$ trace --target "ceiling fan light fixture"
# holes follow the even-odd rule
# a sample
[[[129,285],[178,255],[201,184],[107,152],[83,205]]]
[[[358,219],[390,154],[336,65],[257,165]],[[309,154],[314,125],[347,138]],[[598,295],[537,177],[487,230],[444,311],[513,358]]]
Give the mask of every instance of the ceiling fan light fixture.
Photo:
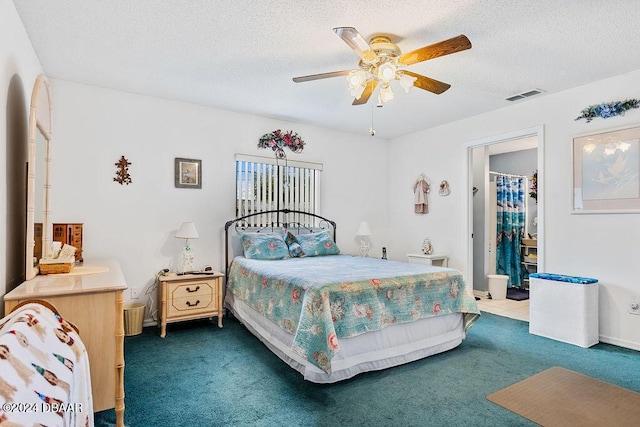
[[[359,86],[354,88],[350,87],[350,92],[351,96],[357,99],[360,99],[366,87],[363,83],[362,85]]]
[[[394,94],[391,88],[388,84],[383,84],[380,89],[379,94],[379,100],[383,102],[387,102],[393,99],[394,99]]]
[[[347,78],[349,83],[349,86],[352,90],[364,85],[364,84],[366,80],[366,76],[363,70],[353,70],[351,71],[350,71]]]
[[[408,93],[412,86],[413,88],[414,83],[417,79],[417,78],[406,74],[402,74],[399,78],[398,81],[400,85],[405,91],[407,93]]]
[[[389,83],[392,80],[396,78],[396,66],[391,62],[385,62],[379,66],[377,72],[377,78],[385,83]]]

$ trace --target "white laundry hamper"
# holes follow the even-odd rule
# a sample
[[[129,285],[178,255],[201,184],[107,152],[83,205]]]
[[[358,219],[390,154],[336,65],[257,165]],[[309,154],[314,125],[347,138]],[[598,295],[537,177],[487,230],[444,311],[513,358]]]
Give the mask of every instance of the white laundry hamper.
[[[596,279],[581,277],[542,273],[534,273],[529,276],[530,280],[530,312],[529,333],[587,348],[599,343],[598,283]]]

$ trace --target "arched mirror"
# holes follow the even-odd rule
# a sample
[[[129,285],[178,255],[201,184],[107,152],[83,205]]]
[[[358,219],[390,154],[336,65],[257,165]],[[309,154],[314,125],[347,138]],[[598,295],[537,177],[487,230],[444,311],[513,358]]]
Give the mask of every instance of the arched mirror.
[[[26,279],[30,280],[37,275],[39,271],[38,264],[40,259],[47,257],[51,243],[50,204],[51,187],[50,182],[50,167],[51,161],[50,154],[52,135],[52,114],[49,83],[45,75],[41,74],[37,77],[32,94],[29,119],[27,185],[27,213],[26,224],[27,228],[26,249]]]

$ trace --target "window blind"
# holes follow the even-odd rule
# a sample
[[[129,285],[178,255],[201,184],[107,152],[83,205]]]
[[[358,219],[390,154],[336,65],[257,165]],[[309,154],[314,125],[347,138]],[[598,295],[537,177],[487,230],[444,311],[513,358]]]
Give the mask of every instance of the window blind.
[[[322,164],[316,163],[236,154],[236,216],[239,217],[272,210],[287,209],[315,214],[318,210],[319,198],[319,175],[322,170]],[[284,219],[278,218],[275,213],[266,213],[249,218],[246,225],[250,227],[264,227]],[[285,220],[312,227],[316,225],[311,217],[300,214],[290,214]]]

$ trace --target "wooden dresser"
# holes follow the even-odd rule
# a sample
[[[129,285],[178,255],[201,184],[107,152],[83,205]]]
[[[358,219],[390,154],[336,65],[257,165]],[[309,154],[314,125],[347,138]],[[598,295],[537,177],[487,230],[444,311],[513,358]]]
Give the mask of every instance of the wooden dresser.
[[[53,223],[53,241],[56,241],[76,247],[75,261],[79,262],[83,262],[83,223]]]
[[[83,265],[74,267],[71,273],[65,274],[40,275],[23,283],[4,296],[5,306],[5,313],[9,313],[15,306],[24,301],[34,299],[45,300],[54,305],[63,317],[77,326],[80,331],[80,336],[88,352],[91,375],[93,406],[95,412],[115,408],[117,426],[124,426],[124,291],[127,287],[118,262],[114,260],[85,261]]]

